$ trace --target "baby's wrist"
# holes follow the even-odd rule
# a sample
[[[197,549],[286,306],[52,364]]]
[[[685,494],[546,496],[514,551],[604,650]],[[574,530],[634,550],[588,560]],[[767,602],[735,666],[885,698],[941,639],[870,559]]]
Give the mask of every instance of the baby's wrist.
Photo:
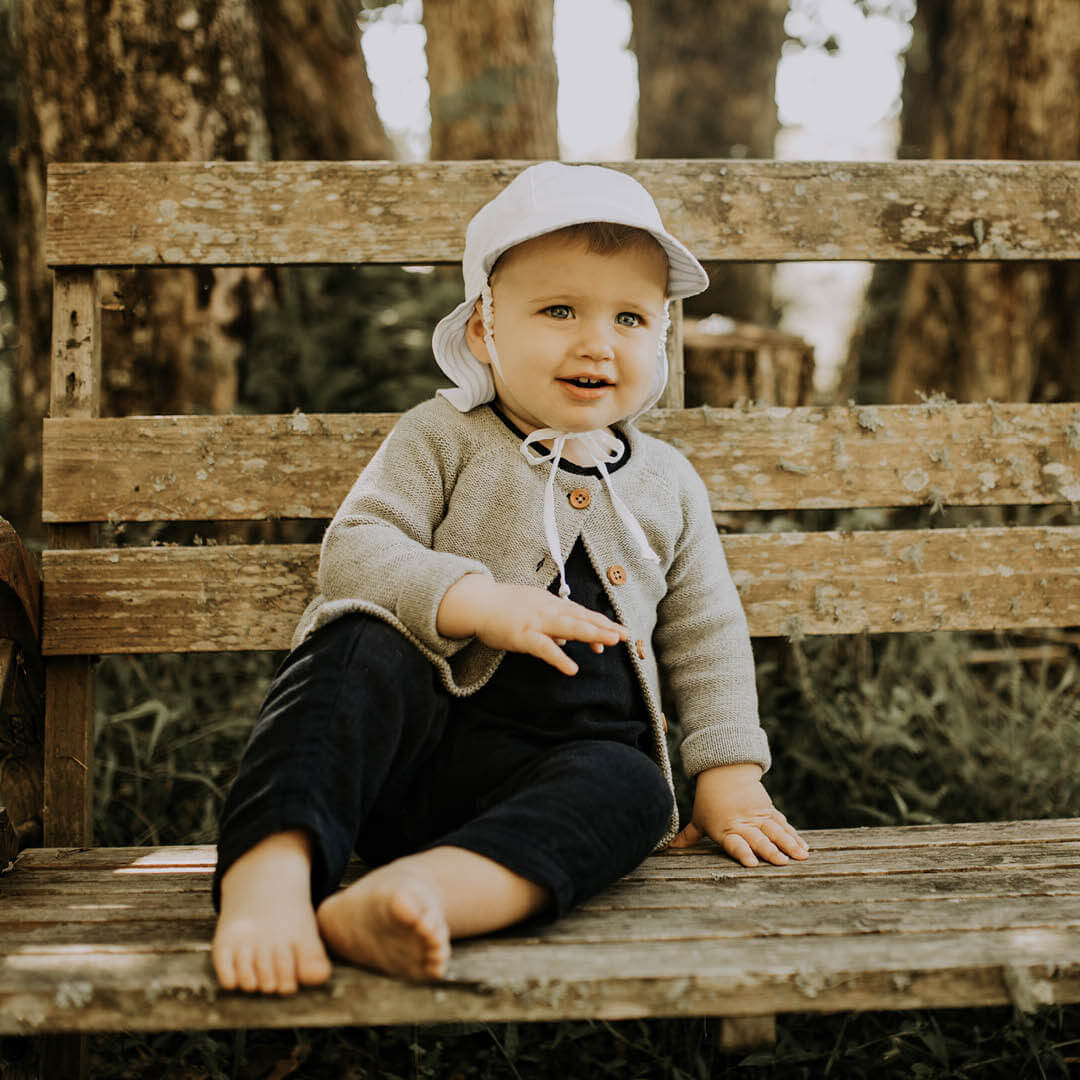
[[[486,575],[476,572],[471,572],[458,579],[444,594],[436,614],[436,631],[445,638],[457,639],[476,636],[480,614],[483,608],[483,597],[493,583]]]
[[[743,762],[710,767],[697,774],[696,781],[698,785],[703,785],[753,782],[760,780],[763,774],[763,768],[756,762]]]

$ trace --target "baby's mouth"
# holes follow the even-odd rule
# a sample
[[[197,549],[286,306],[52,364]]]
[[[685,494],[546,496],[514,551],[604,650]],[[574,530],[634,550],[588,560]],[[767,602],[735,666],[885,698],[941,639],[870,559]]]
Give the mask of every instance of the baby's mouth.
[[[559,380],[584,389],[596,389],[615,385],[609,381],[603,378],[579,377],[573,377],[571,378],[564,378]]]

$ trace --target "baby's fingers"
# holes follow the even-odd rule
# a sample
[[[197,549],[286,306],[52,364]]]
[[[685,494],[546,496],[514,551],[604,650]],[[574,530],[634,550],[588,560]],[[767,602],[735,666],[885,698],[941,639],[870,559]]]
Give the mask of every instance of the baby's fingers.
[[[762,825],[762,830],[781,851],[796,859],[803,860],[809,857],[809,847],[798,832],[784,819],[782,822],[767,822]]]
[[[745,866],[756,866],[759,862],[747,840],[738,833],[731,832],[724,835],[721,844],[726,853],[738,862]]]
[[[553,638],[545,634],[537,633],[528,636],[523,643],[523,651],[528,653],[551,665],[564,674],[573,676],[579,669],[577,663],[562,650]]]
[[[743,826],[741,832],[729,832],[723,838],[722,845],[725,851],[744,866],[754,866],[759,864],[759,857],[775,865],[784,865],[789,862],[789,858],[764,831],[764,827],[760,827],[756,826]]]
[[[558,616],[546,623],[543,628],[548,634],[557,639],[578,641],[592,645],[614,645],[625,638],[628,632],[622,627],[599,616],[595,619],[584,617],[572,613]]]

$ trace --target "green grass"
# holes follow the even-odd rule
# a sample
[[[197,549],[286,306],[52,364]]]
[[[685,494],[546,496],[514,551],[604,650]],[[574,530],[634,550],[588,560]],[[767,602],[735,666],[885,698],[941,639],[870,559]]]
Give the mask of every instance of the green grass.
[[[285,1077],[367,1080],[496,1080],[630,1078],[684,1080],[731,1077],[753,1080],[826,1077],[847,1078],[1066,1078],[1080,1073],[1080,1009],[1051,1008],[1033,1017],[1014,1016],[1008,1009],[781,1017],[776,1048],[750,1054],[724,1055],[719,1046],[719,1024],[706,1019],[450,1026],[173,1034],[168,1036],[94,1038],[91,1051],[99,1075],[129,1078],[149,1077],[280,1080]]]
[[[778,804],[801,827],[1069,816],[1080,814],[1076,761],[1080,758],[1080,656],[1045,664],[1010,659],[1006,639],[941,634],[807,640],[799,644],[759,643],[759,692],[776,760],[767,782]],[[557,1078],[853,1077],[1049,1077],[1080,1076],[1080,1007],[1049,1008],[1027,1017],[1007,1009],[781,1016],[775,1049],[727,1056],[719,1048],[718,1024],[705,1019],[235,1032],[95,1037],[91,1042],[92,1070],[103,1077],[254,1078]],[[211,842],[217,811],[277,657],[245,655],[109,659],[99,669],[97,830],[103,843]],[[967,663],[972,649],[989,645],[1003,649],[1002,662],[984,667]]]

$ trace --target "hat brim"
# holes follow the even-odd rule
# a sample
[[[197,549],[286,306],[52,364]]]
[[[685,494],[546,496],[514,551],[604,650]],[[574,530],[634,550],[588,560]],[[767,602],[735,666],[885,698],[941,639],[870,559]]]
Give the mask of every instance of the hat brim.
[[[433,352],[438,366],[455,385],[452,389],[438,391],[462,412],[495,398],[495,386],[490,366],[477,360],[468,347],[466,336],[466,325],[479,297],[477,296],[465,300],[439,322],[434,331],[432,341]]]

